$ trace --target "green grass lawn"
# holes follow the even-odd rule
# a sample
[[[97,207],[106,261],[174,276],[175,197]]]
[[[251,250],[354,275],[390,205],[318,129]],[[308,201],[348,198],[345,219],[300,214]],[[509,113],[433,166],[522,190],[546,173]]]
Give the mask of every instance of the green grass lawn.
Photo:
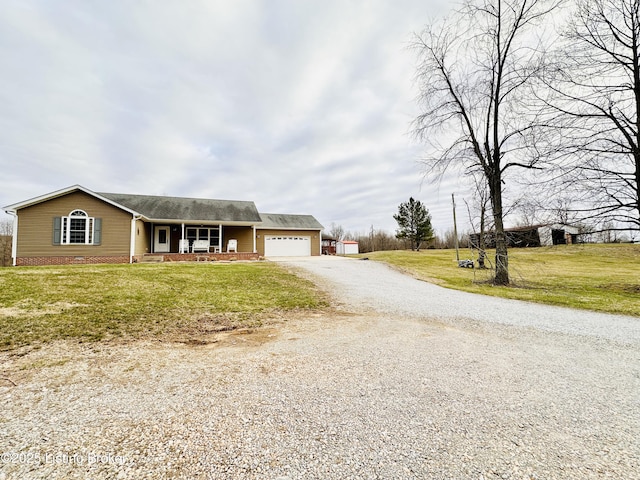
[[[278,311],[319,308],[327,304],[312,283],[301,279],[273,263],[237,263],[223,264],[201,263],[166,263],[158,264],[106,265],[0,268],[0,349],[10,349],[24,345],[33,345],[59,339],[76,338],[82,341],[93,341],[111,338],[138,338],[152,336],[207,334],[217,330],[259,325],[263,318]]]
[[[225,264],[195,263],[29,267],[0,268],[0,350],[70,338],[82,341],[159,337],[172,339],[195,338],[225,329],[259,326],[264,319],[281,311],[323,308],[329,304],[312,283],[298,277],[276,264],[262,262]],[[489,281],[492,271],[458,268],[453,250],[398,251],[367,253],[370,259],[386,262],[421,279],[447,287],[482,294],[599,311],[640,316],[640,245],[578,245],[509,250],[512,287],[494,287]],[[472,257],[468,250],[461,250],[461,259]]]
[[[491,270],[458,268],[454,250],[394,251],[368,253],[364,256],[393,265],[421,279],[447,287],[482,294],[612,313],[640,316],[640,245],[624,244],[584,244],[534,248],[509,249],[509,270],[513,285],[509,287],[497,287],[490,284]],[[460,250],[460,259],[477,259],[477,251],[474,255],[468,250]],[[489,252],[488,260],[493,261],[494,252]]]

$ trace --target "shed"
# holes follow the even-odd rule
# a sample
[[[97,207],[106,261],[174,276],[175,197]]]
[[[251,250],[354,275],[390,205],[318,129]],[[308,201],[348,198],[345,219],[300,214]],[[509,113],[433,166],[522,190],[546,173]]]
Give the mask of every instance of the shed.
[[[359,254],[359,246],[357,241],[342,240],[337,242],[336,247],[336,251],[338,255]]]
[[[560,224],[548,224],[544,225],[538,225],[509,228],[505,229],[505,233],[508,247],[531,247],[548,246],[562,244],[574,244],[579,242],[580,230],[578,227]],[[495,232],[485,232],[484,237],[485,248],[495,248],[496,241],[495,236]],[[470,242],[473,247],[477,248],[479,244],[479,233],[470,234]]]
[[[553,224],[551,225],[544,225],[539,228],[540,241],[541,245],[550,246],[548,245],[569,244],[575,244],[579,242],[580,229],[578,227],[564,224]]]

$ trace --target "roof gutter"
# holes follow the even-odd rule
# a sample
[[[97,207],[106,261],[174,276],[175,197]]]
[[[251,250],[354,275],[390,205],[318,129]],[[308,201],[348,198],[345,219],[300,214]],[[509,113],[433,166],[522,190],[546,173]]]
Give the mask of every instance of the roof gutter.
[[[217,225],[228,226],[256,226],[260,229],[261,221],[235,221],[205,220],[203,220],[168,219],[156,218],[143,217],[144,220],[156,224],[183,224],[186,226]]]

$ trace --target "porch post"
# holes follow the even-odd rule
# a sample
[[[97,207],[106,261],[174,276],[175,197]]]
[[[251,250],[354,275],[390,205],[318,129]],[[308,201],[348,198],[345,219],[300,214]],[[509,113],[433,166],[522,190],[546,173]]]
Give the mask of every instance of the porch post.
[[[185,225],[183,221],[181,224],[181,240],[179,243],[181,247],[180,249],[180,253],[185,253],[184,251],[184,247],[185,229]]]
[[[222,246],[224,242],[223,241],[223,228],[222,224],[219,224],[219,243],[218,248],[219,246],[219,252],[223,252]]]
[[[256,225],[254,225],[252,226],[253,234],[253,252],[254,254],[257,253],[256,244]]]

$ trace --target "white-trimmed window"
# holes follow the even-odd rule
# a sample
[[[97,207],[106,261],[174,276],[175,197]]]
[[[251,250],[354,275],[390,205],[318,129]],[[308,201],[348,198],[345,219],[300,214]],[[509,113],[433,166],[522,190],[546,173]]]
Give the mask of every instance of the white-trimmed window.
[[[186,239],[188,239],[191,246],[195,240],[208,240],[210,247],[220,247],[220,232],[219,227],[188,227],[186,230]]]
[[[68,216],[54,218],[53,243],[62,245],[73,244],[96,245],[101,243],[101,219],[97,218],[91,217],[83,210],[77,209],[70,212]]]

